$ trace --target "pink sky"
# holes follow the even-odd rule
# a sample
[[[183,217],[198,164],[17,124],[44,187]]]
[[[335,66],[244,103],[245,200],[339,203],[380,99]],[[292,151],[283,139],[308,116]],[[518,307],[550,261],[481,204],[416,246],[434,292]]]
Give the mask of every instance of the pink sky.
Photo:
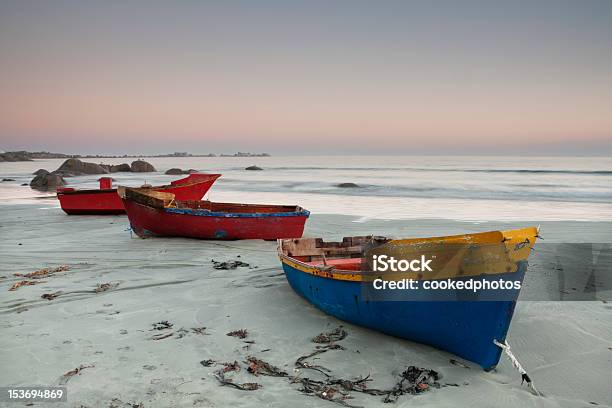
[[[556,9],[543,11],[526,2],[500,10],[490,7],[473,16],[477,9],[439,11],[422,5],[413,10],[397,3],[397,10],[378,10],[374,3],[367,6],[373,10],[329,10],[326,16],[319,15],[323,2],[296,10],[271,2],[269,12],[213,5],[156,6],[44,3],[9,2],[0,6],[0,90],[0,149],[38,149],[72,152],[160,152],[182,150],[198,152],[244,150],[294,153],[327,151],[406,153],[424,151],[450,153],[455,149],[494,152],[529,152],[531,146],[569,153],[582,144],[595,153],[612,153],[612,30],[598,14],[611,9],[593,1],[584,5],[558,2]]]

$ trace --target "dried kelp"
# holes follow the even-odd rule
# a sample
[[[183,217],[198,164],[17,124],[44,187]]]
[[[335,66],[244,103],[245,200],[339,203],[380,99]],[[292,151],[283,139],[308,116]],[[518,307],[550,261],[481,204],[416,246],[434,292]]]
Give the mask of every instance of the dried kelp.
[[[288,373],[264,361],[252,356],[249,356],[246,362],[248,365],[247,371],[252,374],[256,375],[256,376],[260,375],[278,377],[287,377]]]
[[[164,333],[152,336],[150,339],[153,340],[161,340],[166,338],[171,337],[174,335],[174,332],[169,332],[171,333]]]
[[[226,373],[231,372],[236,372],[240,371],[240,367],[239,362],[235,361],[230,363],[224,363],[222,368],[215,372],[215,376],[222,385],[229,386],[245,391],[252,391],[261,388],[261,385],[257,383],[234,383],[232,379],[226,377]]]
[[[418,394],[428,390],[432,386],[439,388],[440,384],[438,383],[439,375],[436,371],[428,369],[420,368],[413,366],[409,366],[401,375],[399,382],[396,385],[387,395],[383,400],[383,402],[395,402],[400,395],[409,394]]]
[[[452,364],[463,368],[470,369],[470,367],[457,360],[451,358],[449,361]]]
[[[98,284],[96,288],[94,290],[95,293],[99,293],[107,291],[115,288],[119,286],[119,283],[116,283],[110,282],[108,283]]]
[[[128,402],[124,402],[121,400],[117,398],[113,398],[110,403],[109,408],[145,408],[145,407],[144,403],[140,402],[136,403]]]
[[[213,263],[213,267],[214,269],[223,270],[231,270],[235,269],[239,267],[247,267],[251,266],[247,263],[238,260],[232,261],[215,261],[214,259],[210,261]]]
[[[240,371],[240,366],[237,360],[233,362],[231,362],[223,363],[223,368],[219,371],[221,371],[224,373],[232,371]]]
[[[326,379],[322,381],[313,380],[299,375],[292,378],[292,383],[302,383],[301,391],[308,394],[346,406],[352,406],[346,401],[349,397],[348,392],[358,392],[378,396],[385,396],[383,402],[394,402],[402,394],[417,394],[428,390],[431,386],[440,387],[438,373],[432,370],[410,366],[402,373],[399,381],[391,390],[385,390],[367,387],[367,382],[371,381],[370,375],[351,380],[333,377],[330,370],[322,366],[309,363],[307,359],[331,350],[345,350],[343,346],[333,343],[346,338],[347,333],[341,326],[332,331],[322,333],[313,338],[314,343],[328,343],[324,346],[316,346],[316,350],[309,354],[299,357],[295,363],[296,367],[309,369],[317,371],[325,375]]]
[[[91,368],[96,366],[92,365],[81,365],[78,367],[63,374],[60,380],[60,385],[64,385],[74,376],[79,374],[80,376],[81,371],[87,368]]]
[[[246,338],[248,335],[248,331],[245,329],[238,329],[240,330],[235,330],[230,332],[226,334],[227,336],[236,337],[242,339]]]
[[[308,395],[310,395],[348,407],[356,408],[358,407],[350,404],[345,400],[353,398],[348,393],[344,392],[338,387],[334,387],[320,381],[312,380],[308,378],[300,378],[299,381],[291,381],[294,382],[299,382],[303,387],[298,391],[300,391]]]
[[[54,273],[67,271],[70,270],[70,266],[66,265],[62,265],[55,268],[45,268],[28,273],[24,274],[18,273],[14,273],[14,276],[23,277],[31,279],[40,279],[44,277],[47,277],[54,274]]]
[[[292,383],[301,383],[302,387],[300,391],[311,395],[347,406],[352,406],[345,401],[349,396],[349,392],[358,392],[378,396],[386,396],[383,400],[384,403],[395,402],[401,395],[408,394],[418,394],[426,391],[432,386],[438,388],[441,386],[438,382],[439,376],[436,371],[411,366],[401,374],[399,382],[390,390],[385,390],[367,387],[367,382],[372,380],[368,376],[350,380],[329,377],[323,381],[313,380],[309,378],[298,376],[292,378]]]
[[[162,330],[169,329],[173,327],[173,324],[165,320],[163,321],[162,321],[155,323],[152,324],[153,328],[150,330]]]
[[[200,364],[205,367],[209,367],[216,363],[215,360],[209,359],[205,360],[200,361]]]
[[[317,371],[328,377],[329,377],[328,372],[332,371],[322,366],[313,364],[305,361],[307,359],[315,356],[321,354],[330,350],[330,348],[320,348],[307,355],[302,356],[297,359],[294,365],[299,368],[310,369]]]
[[[173,324],[165,320],[163,321],[157,322],[152,324],[153,328],[149,330],[151,331],[159,331],[171,329],[173,326]],[[152,340],[160,340],[168,338],[174,336],[175,333],[172,331],[170,332],[162,333],[155,335],[150,338]]]
[[[313,338],[312,341],[316,343],[331,343],[342,340],[347,337],[347,332],[340,326],[330,332],[325,332],[321,333]]]
[[[408,394],[412,395],[426,392],[432,387],[439,388],[439,374],[433,370],[411,366],[401,373],[399,380],[392,389],[380,389],[367,387],[372,380],[369,375],[351,379],[337,378],[332,375],[331,369],[306,361],[308,359],[332,350],[346,350],[343,346],[333,343],[346,338],[347,332],[340,327],[332,331],[321,333],[311,340],[322,345],[317,345],[314,351],[298,358],[294,363],[297,368],[317,371],[326,377],[322,380],[316,380],[302,376],[302,372],[298,370],[296,375],[291,376],[283,370],[255,357],[251,356],[246,358],[247,371],[256,376],[287,377],[292,384],[301,384],[300,392],[348,407],[357,408],[348,402],[352,398],[350,392],[356,392],[376,396],[384,396],[383,402],[395,402],[401,395]],[[231,363],[224,363],[222,368],[215,373],[216,378],[223,384],[242,390],[256,390],[262,386],[256,383],[250,383],[238,384],[224,375],[229,372],[241,370],[239,364],[235,361]],[[226,334],[233,336],[247,335],[246,331],[238,330]],[[215,364],[214,360],[205,360],[200,362],[203,366],[208,367]],[[451,383],[443,386],[458,386],[457,384]]]
[[[50,301],[58,297],[62,292],[60,291],[53,293],[46,293],[41,295],[41,299],[45,299]]]
[[[232,379],[225,377],[225,373],[221,370],[215,373],[215,377],[221,384],[225,386],[229,386],[245,391],[252,391],[261,388],[261,385],[257,383],[234,383]]]
[[[27,280],[23,280],[15,283],[9,289],[9,291],[14,291],[23,286],[30,286],[42,283],[46,283],[46,281],[32,280],[31,281]]]
[[[191,328],[191,331],[196,334],[203,335],[208,335],[208,333],[205,333],[206,327],[197,327],[195,328]]]
[[[187,329],[182,327],[177,330],[159,334],[152,337],[149,339],[155,340],[159,340],[174,336],[175,338],[180,339],[185,337],[192,333],[196,335],[208,335],[205,332],[206,327],[198,327]],[[153,328],[149,331],[159,331],[168,330],[172,329],[174,325],[165,320],[152,324]]]
[[[29,286],[36,285],[40,283],[47,283],[38,279],[47,278],[58,272],[64,272],[70,270],[70,266],[66,265],[62,265],[55,268],[46,268],[40,269],[36,271],[27,273],[15,273],[12,275],[35,280],[23,280],[15,283],[11,286],[9,290],[16,290],[23,286]]]

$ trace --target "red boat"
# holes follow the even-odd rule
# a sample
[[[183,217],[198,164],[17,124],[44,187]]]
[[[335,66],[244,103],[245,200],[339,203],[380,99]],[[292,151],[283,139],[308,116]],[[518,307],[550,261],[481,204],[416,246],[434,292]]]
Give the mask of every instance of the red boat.
[[[72,188],[57,188],[57,195],[62,209],[69,215],[84,214],[125,214],[125,209],[122,201],[117,193],[117,189],[112,187],[112,179],[108,177],[99,178],[100,184],[100,189],[79,190]],[[148,190],[172,193],[180,200],[200,200],[213,184],[221,175],[217,174],[193,173],[182,179],[172,181],[170,185],[155,186],[145,188]]]
[[[220,203],[205,201],[193,201],[177,200],[174,194],[119,186],[118,191],[122,199],[133,231],[142,238],[153,236],[168,236],[222,240],[253,239],[275,240],[282,238],[298,238],[302,236],[305,224],[310,212],[298,206],[252,204]]]

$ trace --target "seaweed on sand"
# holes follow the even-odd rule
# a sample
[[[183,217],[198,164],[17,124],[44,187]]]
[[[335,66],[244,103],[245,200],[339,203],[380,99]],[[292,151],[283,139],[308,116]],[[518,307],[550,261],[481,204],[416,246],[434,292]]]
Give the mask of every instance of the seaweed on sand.
[[[312,339],[313,342],[318,343],[331,343],[342,340],[347,337],[347,332],[340,326],[330,332],[324,332],[319,334]]]
[[[53,293],[46,293],[41,295],[41,298],[44,299],[51,301],[52,300],[59,296],[62,292],[60,291]]]
[[[106,283],[98,284],[97,286],[94,290],[95,293],[99,293],[107,291],[115,288],[120,285],[119,284],[119,283],[108,282],[110,283]]]
[[[165,320],[163,321],[162,321],[155,323],[152,324],[153,328],[150,330],[162,330],[169,329],[173,327],[173,324]]]
[[[216,363],[215,360],[211,359],[206,359],[208,360],[204,360],[200,361],[200,364],[205,367],[209,367]]]
[[[28,286],[35,285],[40,283],[44,283],[47,281],[31,280],[32,281],[27,280],[23,280],[15,283],[9,289],[9,291],[14,291],[23,286]]]
[[[247,371],[252,374],[256,375],[256,376],[260,375],[278,377],[287,377],[288,373],[264,361],[252,356],[249,356],[246,362],[248,365]]]
[[[210,261],[213,263],[213,267],[214,269],[223,270],[231,270],[236,269],[239,267],[247,267],[251,266],[247,263],[238,260],[232,261],[215,261],[214,259]]]
[[[192,332],[196,334],[203,335],[207,335],[209,334],[205,332],[206,328],[207,327],[194,327],[196,328],[191,328]]]
[[[389,391],[383,402],[387,403],[396,401],[400,395],[409,394],[419,394],[428,390],[432,386],[439,388],[440,384],[438,383],[439,375],[436,371],[414,366],[409,366],[401,375],[400,379],[393,389],[389,390]]]
[[[245,391],[252,391],[261,388],[261,385],[257,383],[236,383],[230,378],[226,378],[226,373],[230,372],[234,372],[240,371],[240,367],[239,362],[235,361],[232,363],[224,363],[222,368],[216,371],[215,376],[220,383],[225,386],[229,386]]]
[[[227,336],[236,337],[242,339],[246,338],[248,335],[248,331],[245,329],[238,329],[240,330],[235,330],[230,332],[226,334]]]
[[[307,359],[319,354],[326,352],[330,350],[330,348],[320,348],[307,355],[301,356],[296,360],[295,365],[296,367],[306,369],[311,369],[319,372],[328,377],[329,377],[328,372],[332,371],[322,366],[309,363],[305,361]]]
[[[311,340],[316,343],[325,343],[321,345],[317,345],[314,351],[298,358],[294,363],[297,368],[314,370],[324,375],[324,379],[318,380],[302,376],[302,372],[295,370],[298,374],[291,376],[281,369],[250,355],[246,360],[247,371],[256,376],[287,377],[292,384],[301,384],[299,392],[348,407],[358,408],[347,401],[352,399],[350,392],[356,392],[376,396],[384,396],[383,402],[388,403],[396,402],[400,395],[408,394],[412,395],[426,392],[432,387],[439,388],[439,374],[433,370],[411,366],[401,373],[399,380],[391,389],[368,388],[368,382],[372,381],[369,375],[351,379],[337,378],[332,375],[332,371],[325,367],[311,363],[305,360],[332,350],[347,350],[342,346],[333,342],[346,338],[347,332],[339,327],[332,331],[320,334]],[[225,363],[221,369],[216,372],[215,376],[222,384],[249,391],[259,389],[261,385],[254,383],[237,384],[224,375],[229,372],[241,370],[238,361],[231,363]],[[215,363],[213,360],[205,360],[200,363],[207,367]],[[459,386],[456,384],[445,384],[445,386]]]
[[[27,278],[32,279],[38,279],[50,276],[58,272],[62,272],[70,270],[70,266],[66,265],[62,265],[55,268],[45,268],[28,273],[24,274],[18,273],[14,273],[14,276]]]
[[[170,332],[168,333],[163,333],[156,335],[153,336],[149,339],[154,340],[161,340],[166,338],[171,337],[174,335],[174,332]]]
[[[90,365],[80,365],[80,366],[69,371],[63,374],[60,380],[60,385],[65,385],[72,377],[76,375],[80,375],[81,371],[87,368],[91,368],[96,367],[92,364]]]

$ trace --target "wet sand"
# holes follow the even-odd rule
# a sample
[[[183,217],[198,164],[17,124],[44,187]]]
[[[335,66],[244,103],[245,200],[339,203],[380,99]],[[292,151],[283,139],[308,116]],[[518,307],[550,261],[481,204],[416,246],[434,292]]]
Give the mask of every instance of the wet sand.
[[[126,216],[67,217],[50,199],[36,204],[3,206],[0,218],[0,351],[0,385],[58,385],[64,373],[82,365],[93,365],[67,381],[69,403],[54,406],[105,407],[141,403],[146,407],[185,406],[307,406],[336,406],[329,402],[298,392],[299,386],[281,378],[248,375],[242,362],[251,354],[293,374],[295,359],[314,350],[312,338],[343,323],[315,309],[291,290],[284,277],[273,242],[255,241],[216,242],[181,239],[140,239],[130,234]],[[486,372],[466,361],[467,368],[451,364],[449,360],[458,358],[445,352],[344,323],[348,337],[340,342],[347,350],[331,350],[315,361],[344,378],[371,375],[370,387],[390,388],[409,364],[433,369],[442,374],[441,383],[456,383],[415,396],[401,395],[395,406],[443,407],[448,406],[505,407],[528,406],[547,407],[612,406],[608,377],[612,370],[612,304],[599,301],[566,302],[526,301],[519,303],[507,338],[544,397],[531,395],[505,356],[494,372]],[[421,236],[459,233],[534,225],[530,222],[495,223],[440,220],[361,220],[351,215],[312,215],[304,235],[330,238],[369,233],[393,236]],[[542,233],[547,242],[612,242],[612,222],[542,222]],[[203,367],[200,361],[209,359],[221,362],[241,361],[243,369],[235,376],[238,382],[259,382],[264,388],[249,392],[221,386],[212,374],[219,366]],[[8,290],[19,279],[12,274],[68,264],[71,269],[41,280],[45,283]],[[352,393],[351,405],[383,407],[382,397]],[[251,265],[230,270],[214,270],[212,261],[240,260]],[[548,272],[548,265],[535,259],[527,275],[531,279]],[[227,336],[229,331],[245,328],[250,333],[245,340]],[[154,322],[168,321],[174,326],[167,330],[152,330]],[[96,294],[96,286],[105,283],[119,284],[114,288]],[[54,300],[41,299],[41,294],[61,292]],[[172,336],[155,341],[151,337],[172,332]],[[308,377],[317,378],[317,372],[308,372]],[[206,327],[202,334],[191,330]]]

